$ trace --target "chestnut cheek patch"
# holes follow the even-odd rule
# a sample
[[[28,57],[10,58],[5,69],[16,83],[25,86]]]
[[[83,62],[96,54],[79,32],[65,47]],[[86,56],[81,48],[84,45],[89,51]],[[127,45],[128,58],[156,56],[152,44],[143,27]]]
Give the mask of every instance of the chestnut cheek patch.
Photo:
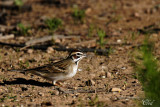
[[[75,55],[73,55],[74,59],[77,59],[77,56]]]

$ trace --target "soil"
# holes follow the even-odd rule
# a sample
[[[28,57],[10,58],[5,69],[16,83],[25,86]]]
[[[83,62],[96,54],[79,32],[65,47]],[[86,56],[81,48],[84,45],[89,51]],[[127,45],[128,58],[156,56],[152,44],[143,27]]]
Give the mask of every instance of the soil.
[[[159,59],[160,51],[159,37],[160,35],[160,0],[96,0],[69,0],[25,0],[23,8],[11,8],[3,6],[0,10],[0,24],[6,26],[6,28],[1,27],[0,31],[2,35],[14,34],[14,38],[4,40],[0,40],[0,106],[56,106],[54,107],[63,106],[101,106],[118,107],[139,106],[142,102],[144,94],[140,83],[136,77],[136,74],[133,67],[134,59],[134,55],[133,55],[135,48],[142,44],[146,33],[151,31],[151,37],[155,42],[156,55]],[[97,54],[94,52],[86,52],[88,57],[84,58],[79,64],[79,68],[76,76],[62,83],[66,87],[53,86],[52,82],[40,77],[30,74],[25,74],[17,72],[9,71],[11,69],[27,69],[36,67],[63,59],[68,55],[68,51],[59,51],[50,47],[61,46],[68,48],[78,48],[82,49],[85,48],[100,49],[99,38],[96,32],[98,28],[102,29],[107,33],[104,39],[105,44],[101,50],[108,49],[110,50],[108,54]],[[55,18],[53,17],[59,18],[63,21],[62,26],[53,33],[66,36],[75,36],[75,38],[65,39],[57,39],[54,41],[47,42],[46,49],[27,48],[23,50],[19,50],[22,47],[12,46],[8,44],[15,44],[19,45],[35,38],[47,36],[52,34],[44,24],[44,20],[48,18]],[[76,6],[80,9],[86,10],[84,20],[76,22],[72,16],[73,11]],[[21,22],[26,26],[30,26],[29,34],[25,35],[17,33],[19,30],[16,25]],[[85,42],[91,40],[97,40],[90,43]],[[0,1],[0,6],[5,1]],[[13,25],[13,30],[8,28]],[[5,0],[9,2],[13,0]],[[93,30],[90,29],[92,25]],[[2,43],[9,43],[5,45]],[[44,44],[40,44],[42,47]]]

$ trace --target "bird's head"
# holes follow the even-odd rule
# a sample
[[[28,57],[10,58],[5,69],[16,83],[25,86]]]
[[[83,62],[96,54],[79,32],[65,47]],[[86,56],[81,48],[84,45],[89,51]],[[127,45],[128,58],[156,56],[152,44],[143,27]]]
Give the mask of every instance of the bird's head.
[[[77,65],[79,61],[85,57],[86,57],[86,54],[85,54],[78,50],[76,50],[72,51],[69,55],[70,59],[71,57],[73,61],[74,61]]]

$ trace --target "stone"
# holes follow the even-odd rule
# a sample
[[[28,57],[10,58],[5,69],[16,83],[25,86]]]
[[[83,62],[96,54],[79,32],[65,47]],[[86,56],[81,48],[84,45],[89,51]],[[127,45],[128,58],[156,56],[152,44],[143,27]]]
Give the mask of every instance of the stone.
[[[114,92],[120,92],[123,91],[119,88],[112,88],[111,91]]]
[[[27,53],[32,54],[33,53],[33,49],[29,49],[28,48]]]
[[[92,9],[91,8],[87,8],[85,12],[85,14],[89,15],[91,13]]]
[[[121,43],[122,42],[119,38],[117,41],[117,43]]]
[[[55,50],[51,47],[48,47],[47,49],[47,53],[53,53],[54,51]]]
[[[113,101],[117,101],[118,100],[117,96],[111,96],[110,100],[111,99]]]
[[[91,80],[86,81],[86,85],[89,86],[95,85],[95,80],[94,82],[91,78]]]
[[[107,72],[106,74],[107,78],[112,78],[112,76],[110,72]]]
[[[106,76],[101,76],[101,78],[106,78]]]
[[[59,91],[57,90],[53,90],[52,93],[52,95],[59,95]]]
[[[40,92],[38,92],[38,95],[43,96],[44,96],[44,93]]]

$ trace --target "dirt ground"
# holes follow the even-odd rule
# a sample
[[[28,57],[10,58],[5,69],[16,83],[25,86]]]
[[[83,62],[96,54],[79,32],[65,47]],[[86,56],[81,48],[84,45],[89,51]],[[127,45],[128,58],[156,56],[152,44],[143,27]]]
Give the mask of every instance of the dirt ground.
[[[10,8],[6,6],[0,8],[0,26],[0,34],[6,36],[4,35],[14,34],[14,38],[4,40],[0,40],[0,106],[56,106],[54,107],[63,106],[89,106],[132,107],[139,106],[142,102],[144,94],[141,85],[137,79],[132,65],[134,61],[133,55],[135,48],[142,44],[146,33],[151,31],[151,37],[155,42],[156,56],[159,60],[160,50],[160,46],[159,42],[160,36],[160,0],[83,0],[26,0],[24,4],[30,7],[22,9]],[[66,81],[63,84],[66,88],[54,86],[53,87],[52,82],[37,76],[30,74],[24,74],[17,72],[7,71],[10,69],[16,69],[31,68],[43,65],[51,62],[52,61],[57,61],[68,56],[68,51],[59,51],[55,49],[53,50],[50,48],[58,45],[56,44],[69,48],[79,48],[81,49],[86,48],[99,49],[100,47],[97,42],[99,38],[96,32],[96,28],[102,28],[106,33],[105,39],[106,43],[103,49],[106,49],[110,48],[109,54],[102,55],[91,52],[85,52],[88,56],[81,61],[79,65],[79,69],[77,73],[73,78]],[[21,47],[10,45],[9,44],[15,44],[19,45],[35,38],[42,37],[50,35],[50,33],[44,25],[44,20],[48,18],[52,18],[55,17],[60,18],[63,22],[61,28],[57,29],[54,34],[69,36],[75,36],[75,38],[65,39],[56,39],[53,43],[49,43],[48,48],[44,49],[27,48],[23,50],[20,50]],[[72,15],[75,5],[80,9],[85,10],[85,16],[83,22],[75,23]],[[17,34],[13,32],[19,31],[17,27],[10,29],[10,26],[15,26],[20,22],[31,27],[29,35]],[[92,33],[89,27],[94,26]],[[0,5],[4,4],[4,0],[0,1]],[[85,42],[95,40],[97,41],[87,43]],[[92,35],[88,36],[89,32]],[[7,1],[13,1],[11,0],[5,0]],[[7,42],[8,44],[2,44]]]

